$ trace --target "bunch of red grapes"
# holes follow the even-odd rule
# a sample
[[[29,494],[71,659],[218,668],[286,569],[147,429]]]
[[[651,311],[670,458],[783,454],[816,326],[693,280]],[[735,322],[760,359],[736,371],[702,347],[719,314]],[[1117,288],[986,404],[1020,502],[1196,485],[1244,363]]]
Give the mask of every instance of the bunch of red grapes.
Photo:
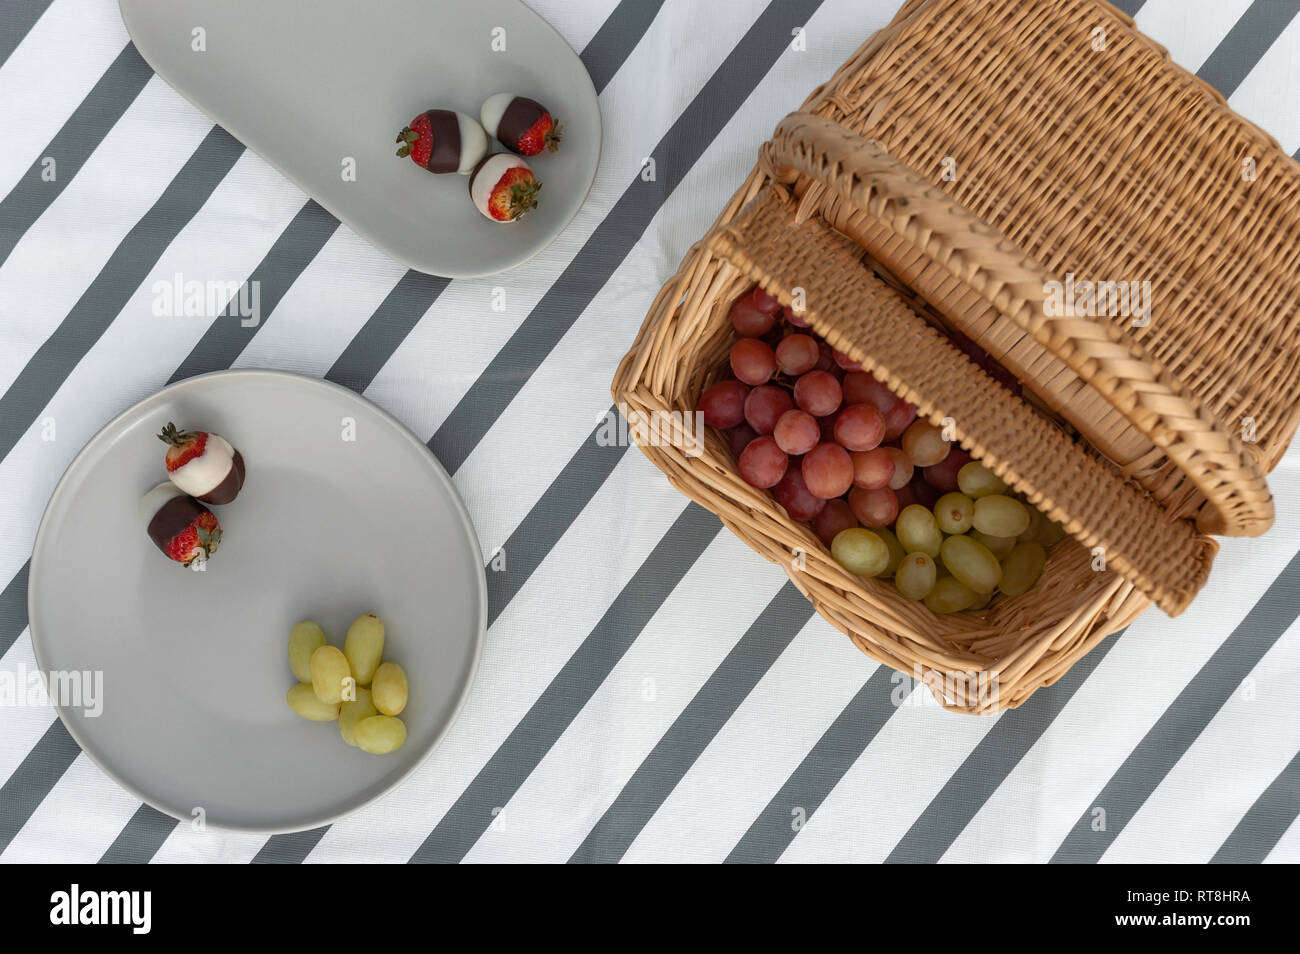
[[[728,432],[740,476],[753,487],[767,489],[793,519],[811,522],[814,531],[843,566],[862,575],[893,575],[906,554],[933,550],[933,562],[920,586],[903,586],[915,600],[930,595],[944,571],[939,549],[946,538],[972,531],[971,515],[935,512],[941,501],[970,512],[981,497],[997,497],[980,506],[990,515],[990,524],[1007,537],[984,534],[977,557],[996,566],[1027,528],[1019,522],[1046,520],[1010,494],[1005,484],[967,454],[927,421],[917,419],[917,410],[847,356],[831,348],[800,315],[757,286],[736,300],[729,315],[737,337],[728,356],[732,376],[705,389],[699,403],[705,424]],[[1019,391],[1019,384],[967,338],[953,342],[1010,389]],[[869,528],[873,534],[843,534],[859,528]],[[901,511],[911,507],[904,519],[893,532]]]

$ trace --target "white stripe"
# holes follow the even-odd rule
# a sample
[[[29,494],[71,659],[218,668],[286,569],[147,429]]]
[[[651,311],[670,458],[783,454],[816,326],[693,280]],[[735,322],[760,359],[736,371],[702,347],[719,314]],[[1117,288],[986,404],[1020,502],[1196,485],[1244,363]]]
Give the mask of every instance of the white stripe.
[[[405,860],[411,856],[574,653],[681,512],[681,499],[654,470],[629,455],[623,459],[604,486],[502,613],[488,633],[475,686],[452,732],[408,781],[376,803],[332,825],[309,859],[326,862],[373,856],[375,830],[384,830],[384,858]],[[628,499],[642,500],[645,506],[629,514]],[[560,616],[562,625],[547,624]]]
[[[154,77],[55,202],[35,222],[0,268],[0,319],[6,331],[6,347],[0,350],[0,388],[7,389],[39,347],[57,328],[134,224],[148,211],[213,126],[160,80]]]
[[[524,266],[490,278],[453,282],[381,370],[365,394],[420,433],[432,435],[456,405],[456,400],[431,400],[425,382],[450,388],[455,396],[466,392],[577,254],[637,176],[642,163],[760,12],[753,3],[729,1],[698,5],[670,0],[600,98],[603,126],[602,156],[592,191],[575,219],[553,244]],[[646,83],[663,61],[664,49],[686,29],[698,49],[681,63],[670,85],[657,86],[651,96]],[[494,288],[504,290],[506,306],[503,312],[492,311]],[[638,315],[650,299],[638,297],[628,312]],[[641,289],[656,288],[654,276],[644,276]],[[585,425],[584,435],[594,426],[594,417]]]
[[[246,864],[254,859],[267,840],[265,835],[234,832],[211,828],[196,831],[190,823],[177,824],[176,829],[168,836],[150,863],[159,864],[195,863],[202,864]]]
[[[1297,92],[1300,88],[1300,15],[1288,25],[1229,99],[1229,106],[1273,135],[1289,157],[1300,145],[1300,111],[1296,107]]]
[[[1147,0],[1134,18],[1139,30],[1168,49],[1173,60],[1193,74],[1199,69],[1245,11],[1251,6],[1252,0]]]
[[[96,0],[54,0],[0,69],[0,130],[4,130],[4,142],[0,154],[0,196],[7,194],[35,162],[43,157],[43,151],[126,45],[127,35],[115,4]]]
[[[5,863],[44,863],[55,857],[61,862],[80,864],[96,864],[140,806],[139,800],[105,777],[98,767],[84,755],[79,755],[60,779],[58,785],[41,803],[3,853]]]
[[[1294,687],[1300,677],[1300,653],[1295,648],[1300,627],[1297,621],[1261,661],[1111,845],[1101,860],[1110,863],[1208,863],[1258,797],[1300,752],[1300,720],[1296,720]]]
[[[3,731],[0,735],[0,786],[6,783],[31,750],[47,732],[56,717],[54,709],[48,706],[13,705],[4,707]],[[11,680],[16,686],[20,684],[20,675],[34,673],[37,667],[28,630],[24,629],[0,661],[0,672],[6,680]]]
[[[1272,477],[1279,508],[1276,526],[1264,539],[1223,539],[1216,572],[1190,609],[1174,620],[1153,609],[1134,623],[944,856],[944,861],[1048,861],[1083,813],[1093,807],[1097,794],[1187,684],[1257,602],[1292,555],[1300,532],[1300,510],[1288,505],[1300,489],[1300,470],[1285,463]],[[1026,816],[1036,819],[1033,825],[1022,824]],[[1300,656],[1300,647],[1294,647],[1290,658]],[[1293,450],[1287,462],[1300,459]]]
[[[1264,863],[1275,864],[1279,863],[1294,864],[1300,861],[1300,817],[1298,817],[1288,828],[1271,852],[1264,858]]]
[[[178,271],[187,280],[244,281],[301,207],[302,195],[256,155],[245,152],[206,202],[175,239],[99,341],[78,364],[0,466],[0,497],[33,502],[7,518],[4,549],[0,554],[0,575],[7,581],[27,560],[45,502],[64,470],[82,446],[108,419],[159,388],[209,328],[212,317],[157,317],[153,314],[154,282],[172,282]],[[47,421],[53,421],[55,440],[43,440]],[[239,235],[239,242],[228,241],[231,234]]]
[[[629,863],[716,863],[724,859],[872,672],[874,664],[820,617],[811,618],[723,726],[631,844],[622,861]]]
[[[535,770],[503,808],[504,819],[484,835],[464,859],[473,862],[504,862],[525,857],[532,863],[562,863],[569,858],[646,757],[781,586],[786,577],[779,568],[762,560],[732,534],[720,533]],[[612,725],[620,727],[617,747],[596,745]],[[700,606],[711,603],[721,593],[727,594],[707,616],[700,613]]]
[[[327,372],[408,269],[377,250],[346,226],[340,226],[279,302],[275,310],[232,365],[239,368],[269,367],[321,377]]]

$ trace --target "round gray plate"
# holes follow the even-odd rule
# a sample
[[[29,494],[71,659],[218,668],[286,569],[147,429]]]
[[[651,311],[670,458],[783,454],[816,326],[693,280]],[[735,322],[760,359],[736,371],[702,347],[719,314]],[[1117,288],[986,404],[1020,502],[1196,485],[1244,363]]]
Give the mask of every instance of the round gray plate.
[[[343,387],[281,371],[237,370],[191,378],[160,391],[111,421],[77,456],[53,493],[37,534],[29,584],[29,615],[36,658],[43,672],[102,672],[104,702],[99,716],[65,705],[58,712],[74,739],[98,765],[138,797],[168,814],[189,821],[200,808],[210,825],[262,832],[294,831],[323,825],[386,792],[413,771],[447,730],[466,697],[481,651],[486,615],[485,576],[476,536],[448,475],[422,442],[386,413]],[[388,625],[385,653],[409,674],[408,741],[397,753],[374,757],[342,743],[336,723],[312,724],[291,713],[284,695],[295,681],[287,662],[287,632],[301,618],[315,619],[339,647],[349,623],[362,612],[379,613]],[[247,470],[245,486],[235,502],[214,509],[225,531],[219,548],[202,573],[173,564],[155,548],[137,519],[137,499],[165,477],[162,444],[153,436],[169,421],[222,434],[244,454]]]
[[[421,271],[454,278],[486,275],[514,267],[544,249],[576,215],[594,179],[600,152],[601,123],[596,93],[585,67],[561,35],[518,0],[274,0],[118,0],[124,22],[142,56],[169,84],[302,188],[332,214],[404,264]],[[529,160],[543,186],[538,208],[514,224],[497,224],[481,216],[469,198],[466,176],[433,175],[394,155],[396,133],[416,115],[429,108],[454,108],[477,118],[482,101],[496,92],[514,92],[544,102],[565,128],[560,151]],[[344,162],[354,163],[355,180],[344,179]],[[198,30],[204,50],[195,51]]]

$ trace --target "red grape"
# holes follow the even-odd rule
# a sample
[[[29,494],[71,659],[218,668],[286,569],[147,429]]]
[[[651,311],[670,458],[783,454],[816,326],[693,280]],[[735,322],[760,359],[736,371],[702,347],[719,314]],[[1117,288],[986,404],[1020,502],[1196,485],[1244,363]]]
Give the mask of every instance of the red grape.
[[[755,307],[761,312],[767,314],[774,314],[780,311],[782,307],[778,299],[774,296],[769,294],[759,286],[755,286],[752,293],[752,299]]]
[[[787,512],[791,519],[809,521],[816,517],[826,505],[826,501],[811,493],[804,482],[801,466],[795,461],[791,461],[783,478],[771,491],[774,498]]]
[[[752,389],[744,403],[743,417],[759,435],[769,435],[773,433],[777,421],[781,415],[793,407],[793,401],[789,393],[782,388],[770,385],[765,385]]]
[[[705,425],[723,429],[733,427],[745,420],[747,399],[751,389],[740,381],[728,380],[716,383],[704,391],[699,402],[699,410],[703,413]]]
[[[900,511],[910,505],[918,503],[913,484],[909,483],[900,488],[894,490],[899,506]]]
[[[957,472],[963,465],[971,460],[970,455],[954,444],[950,449],[947,456],[939,463],[924,468],[923,472],[926,482],[941,493],[949,493],[958,491]]]
[[[898,439],[916,418],[917,412],[915,405],[905,402],[900,399],[888,410],[883,412],[886,424],[885,440],[891,440]]]
[[[730,365],[737,378],[744,383],[752,385],[761,385],[770,379],[776,371],[776,359],[772,348],[763,341],[753,338],[741,338],[733,344],[730,354]]]
[[[848,502],[855,516],[866,527],[885,527],[893,523],[899,512],[898,500],[894,492],[887,487],[870,490],[855,487],[849,493]]]
[[[785,337],[775,349],[776,364],[783,373],[791,375],[800,375],[812,369],[816,366],[820,356],[819,346],[815,339],[805,334],[796,333]]]
[[[802,469],[804,480],[807,487],[813,494],[824,499],[839,497],[849,490],[853,480],[853,465],[848,453],[843,447],[834,443],[821,443],[803,458]]]
[[[884,416],[901,400],[887,386],[865,371],[853,371],[846,375],[843,383],[844,401],[851,404],[868,403],[876,407]]]
[[[849,451],[867,451],[877,447],[882,441],[885,431],[885,421],[880,412],[871,404],[851,404],[841,410],[834,424],[835,439]]]
[[[836,364],[841,368],[850,372],[859,371],[861,368],[861,364],[853,359],[848,355],[837,350],[833,350],[833,357]]]
[[[910,485],[913,490],[916,502],[928,509],[933,509],[941,495],[937,490],[923,480],[917,477]]]
[[[786,321],[794,327],[803,328],[810,327],[810,323],[807,319],[806,314],[798,314],[792,307],[786,306],[783,311],[784,316]]]
[[[754,438],[758,436],[756,431],[746,423],[742,421],[739,425],[732,429],[729,437],[732,454],[737,457]]]
[[[738,459],[738,470],[742,478],[752,486],[765,489],[775,486],[785,474],[788,462],[787,455],[779,448],[773,437],[761,436],[750,442]]]
[[[813,521],[813,530],[826,546],[829,546],[836,535],[843,530],[859,526],[858,522],[847,502],[842,499],[837,498],[828,501],[822,510]]]
[[[819,339],[818,343],[819,349],[819,357],[816,366],[816,370],[838,373],[842,373],[842,371],[835,362],[833,349],[823,340]]]
[[[851,453],[854,466],[854,484],[864,489],[875,489],[888,486],[894,475],[895,467],[893,458],[889,452],[889,448],[878,447],[867,451]]]
[[[895,447],[887,447],[886,450],[889,454],[894,464],[894,473],[888,484],[890,489],[897,490],[911,481],[914,469],[912,462],[905,452]]]
[[[794,398],[799,407],[818,417],[830,414],[840,407],[842,396],[840,385],[833,375],[826,371],[816,370],[806,373],[798,378],[794,390]]]
[[[797,409],[792,409],[783,413],[776,423],[773,434],[777,444],[788,454],[803,455],[813,449],[821,441],[821,429],[816,418],[804,411]]]
[[[937,464],[946,458],[952,445],[944,439],[942,430],[928,421],[918,420],[912,423],[903,434],[900,443],[902,448],[916,466],[925,467]]]
[[[839,414],[838,410],[827,415],[817,418],[819,424],[822,441],[832,442],[835,440],[834,433],[834,426]]]
[[[775,315],[761,311],[755,303],[752,295],[744,295],[733,304],[730,313],[731,322],[737,334],[743,337],[760,337],[772,329],[776,319]]]

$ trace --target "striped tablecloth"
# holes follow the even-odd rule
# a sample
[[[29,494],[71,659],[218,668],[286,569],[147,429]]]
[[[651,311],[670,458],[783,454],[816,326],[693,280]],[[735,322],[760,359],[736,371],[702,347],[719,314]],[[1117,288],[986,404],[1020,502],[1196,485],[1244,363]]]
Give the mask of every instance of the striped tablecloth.
[[[384,799],[326,829],[272,838],[192,829],[138,803],[83,756],[48,707],[0,706],[0,861],[25,861],[1174,861],[1300,861],[1300,727],[1294,693],[1300,682],[1300,451],[1274,473],[1278,525],[1262,540],[1226,540],[1208,587],[1181,619],[1150,612],[1020,709],[989,720],[945,714],[818,619],[785,578],[675,491],[641,454],[597,440],[612,374],[658,288],[751,167],[758,142],[897,8],[896,0],[532,0],[582,56],[598,88],[606,127],[602,163],[588,203],[568,230],[533,262],[494,279],[450,282],[407,271],[369,246],[152,75],[128,40],[113,0],[0,0],[0,669],[11,675],[34,668],[25,604],[29,551],[45,501],[65,466],[103,421],[172,380],[225,367],[276,367],[324,377],[362,392],[427,439],[463,493],[488,554],[504,547],[505,570],[489,573],[490,627],[479,679],[458,724],[415,775]],[[1300,0],[1126,0],[1140,27],[1292,151],[1300,147]],[[260,281],[262,322],[250,328],[235,315],[159,319],[151,313],[151,287],[180,274],[190,281]],[[496,286],[507,289],[505,312],[491,309]],[[653,182],[639,176],[645,156],[656,159]]]

